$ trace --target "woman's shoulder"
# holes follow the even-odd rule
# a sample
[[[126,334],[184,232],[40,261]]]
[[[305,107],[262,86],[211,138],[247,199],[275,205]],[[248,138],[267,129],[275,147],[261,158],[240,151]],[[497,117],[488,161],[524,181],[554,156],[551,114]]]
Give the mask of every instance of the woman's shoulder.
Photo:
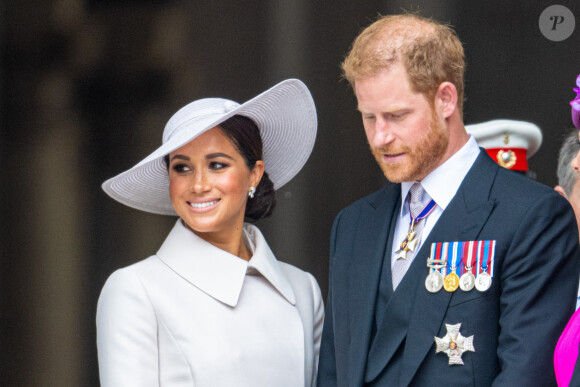
[[[307,278],[311,277],[314,278],[311,273],[310,273],[299,268],[298,267],[283,261],[278,260],[278,262],[288,276],[291,276],[301,278]]]
[[[296,297],[296,303],[299,310],[303,311],[302,316],[311,316],[313,324],[322,328],[322,324],[324,313],[324,304],[320,288],[314,276],[310,273],[290,264],[279,261],[283,269],[290,281]]]
[[[137,287],[143,286],[143,282],[156,274],[163,265],[157,256],[153,255],[145,259],[132,264],[128,266],[117,269],[109,275],[103,287],[102,293],[109,291],[117,292],[124,290],[130,290],[135,291]]]
[[[136,320],[141,321],[154,317],[154,308],[150,298],[150,292],[147,285],[148,280],[152,275],[155,269],[151,266],[158,266],[156,257],[153,256],[129,266],[115,270],[107,279],[101,291],[97,305],[97,322],[98,326],[106,325],[107,321],[132,321]]]
[[[316,279],[312,274],[286,262],[278,261],[282,269],[288,278],[294,288],[309,289],[315,294],[320,293],[320,289],[318,283]]]

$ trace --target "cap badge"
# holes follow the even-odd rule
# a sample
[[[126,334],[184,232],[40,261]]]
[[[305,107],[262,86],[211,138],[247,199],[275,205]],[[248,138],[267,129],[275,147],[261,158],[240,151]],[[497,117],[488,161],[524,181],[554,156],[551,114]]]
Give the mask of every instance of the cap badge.
[[[496,156],[497,163],[501,166],[506,168],[509,169],[515,165],[516,163],[517,158],[515,153],[511,150],[499,150]]]

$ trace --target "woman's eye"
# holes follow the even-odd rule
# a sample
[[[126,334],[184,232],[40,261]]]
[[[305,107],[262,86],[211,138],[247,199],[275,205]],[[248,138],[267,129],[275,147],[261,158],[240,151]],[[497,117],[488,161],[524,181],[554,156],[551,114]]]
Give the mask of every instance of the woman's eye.
[[[183,164],[174,164],[172,168],[175,172],[181,173],[190,171],[190,169],[187,165]]]
[[[224,168],[228,166],[227,164],[219,162],[211,162],[210,165],[210,169],[217,170],[223,169]]]

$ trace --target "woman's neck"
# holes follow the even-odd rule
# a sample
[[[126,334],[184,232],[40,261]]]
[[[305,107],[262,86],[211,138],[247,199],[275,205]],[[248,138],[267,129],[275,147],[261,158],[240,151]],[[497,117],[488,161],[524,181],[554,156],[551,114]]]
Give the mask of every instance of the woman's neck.
[[[240,226],[235,228],[233,232],[223,233],[210,232],[206,233],[197,232],[193,230],[195,234],[207,242],[220,249],[247,261],[249,261],[253,255],[252,252],[245,242],[243,224]]]

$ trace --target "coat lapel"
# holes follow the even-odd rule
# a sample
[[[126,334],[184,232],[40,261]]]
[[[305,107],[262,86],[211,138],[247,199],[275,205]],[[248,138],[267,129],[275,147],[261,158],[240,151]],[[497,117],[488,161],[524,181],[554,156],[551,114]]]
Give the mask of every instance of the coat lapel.
[[[493,199],[489,200],[489,194],[499,166],[492,161],[485,152],[481,152],[452,200],[439,219],[436,225],[425,242],[412,266],[414,283],[417,288],[410,317],[403,358],[403,366],[401,372],[400,385],[409,385],[418,368],[434,343],[434,338],[438,333],[443,323],[443,319],[453,293],[442,290],[434,294],[428,292],[422,284],[428,272],[424,262],[429,253],[430,245],[435,242],[476,240],[482,228],[487,221],[495,203]]]
[[[375,306],[384,256],[389,234],[393,231],[388,228],[394,213],[400,206],[400,185],[392,185],[387,186],[375,200],[371,200],[361,213],[355,235],[351,262],[349,270],[349,285],[350,331],[351,339],[349,355],[349,385],[357,386],[362,384],[370,342],[375,312]]]

